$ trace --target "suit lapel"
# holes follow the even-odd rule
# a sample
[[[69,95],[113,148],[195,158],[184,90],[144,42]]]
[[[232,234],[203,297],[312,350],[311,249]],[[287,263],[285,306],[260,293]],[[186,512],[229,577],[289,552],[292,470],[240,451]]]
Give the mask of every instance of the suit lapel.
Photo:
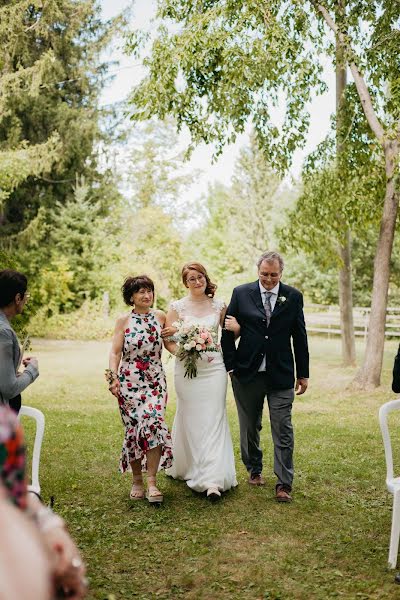
[[[278,296],[271,316],[271,320],[277,317],[284,310],[285,310],[287,303],[287,297],[285,302],[281,302],[280,303],[279,298],[286,297],[284,291],[284,284],[280,283],[279,285]]]
[[[258,280],[252,284],[251,285],[250,297],[251,297],[254,303],[264,316],[265,316],[265,312],[264,305],[263,305],[260,291],[259,287]]]

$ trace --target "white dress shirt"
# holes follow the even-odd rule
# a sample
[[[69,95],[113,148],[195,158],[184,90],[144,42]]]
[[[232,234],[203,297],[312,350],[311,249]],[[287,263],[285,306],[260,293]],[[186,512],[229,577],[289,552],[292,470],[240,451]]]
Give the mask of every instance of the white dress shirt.
[[[272,314],[277,300],[279,289],[280,282],[270,290],[265,289],[259,281],[259,286],[263,305],[265,305],[265,293],[270,293],[271,314]],[[266,371],[266,355],[264,355],[262,362],[258,371]]]

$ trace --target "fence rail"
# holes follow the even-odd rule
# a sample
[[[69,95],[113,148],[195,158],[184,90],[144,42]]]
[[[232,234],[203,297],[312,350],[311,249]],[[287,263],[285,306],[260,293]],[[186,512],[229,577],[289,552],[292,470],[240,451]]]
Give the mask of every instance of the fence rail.
[[[331,335],[341,335],[340,312],[339,307],[335,305],[306,304],[304,307],[305,318],[308,332],[313,333],[321,333]],[[367,337],[370,312],[370,307],[353,307],[354,332],[356,336]],[[400,308],[392,307],[388,307],[386,315],[385,337],[400,337]]]

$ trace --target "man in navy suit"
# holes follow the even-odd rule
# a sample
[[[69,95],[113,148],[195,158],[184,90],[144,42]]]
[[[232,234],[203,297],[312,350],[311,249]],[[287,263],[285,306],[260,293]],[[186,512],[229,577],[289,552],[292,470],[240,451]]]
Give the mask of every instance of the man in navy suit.
[[[309,354],[303,310],[303,296],[296,288],[280,283],[284,264],[281,256],[276,252],[265,252],[258,261],[258,280],[252,283],[241,285],[234,289],[226,314],[236,318],[241,327],[239,344],[236,348],[233,332],[224,329],[221,340],[225,366],[230,375],[239,417],[241,452],[242,459],[249,473],[249,483],[253,485],[265,485],[262,475],[262,452],[260,446],[260,434],[264,401],[267,397],[274,448],[274,471],[277,477],[276,498],[278,502],[290,502],[293,478],[293,456],[294,440],[291,413],[295,390],[297,395],[303,394],[307,389],[309,373]]]

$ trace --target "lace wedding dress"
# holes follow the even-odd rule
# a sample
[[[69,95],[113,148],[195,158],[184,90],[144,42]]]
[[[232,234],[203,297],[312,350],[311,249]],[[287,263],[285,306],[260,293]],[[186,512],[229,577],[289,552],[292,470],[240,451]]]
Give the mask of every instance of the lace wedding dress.
[[[201,353],[201,357],[197,362],[197,376],[192,379],[184,377],[184,363],[176,358],[175,363],[175,387],[177,399],[177,407],[172,432],[174,459],[173,466],[165,471],[174,478],[183,479],[191,489],[201,492],[216,486],[220,491],[226,491],[237,484],[232,443],[227,417],[226,406],[227,374],[224,365],[221,352]],[[218,332],[221,311],[224,307],[224,303],[215,299],[195,302],[186,297],[171,303],[171,308],[177,312],[179,319],[188,324],[199,324],[214,329],[216,336]]]

